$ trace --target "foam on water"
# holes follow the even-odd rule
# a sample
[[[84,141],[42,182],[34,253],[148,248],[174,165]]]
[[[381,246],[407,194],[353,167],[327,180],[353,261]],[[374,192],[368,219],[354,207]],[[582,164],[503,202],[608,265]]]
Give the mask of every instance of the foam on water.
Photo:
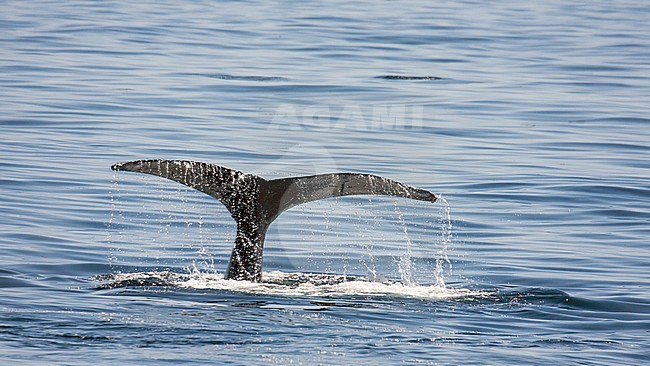
[[[354,277],[342,275],[299,273],[287,273],[279,271],[264,272],[262,282],[228,280],[219,274],[203,273],[194,269],[191,274],[180,274],[168,271],[128,273],[97,276],[93,279],[100,282],[99,289],[104,289],[124,287],[171,287],[202,290],[230,291],[258,295],[285,296],[294,297],[336,297],[363,296],[397,298],[411,298],[434,301],[481,297],[487,295],[487,292],[458,288],[448,288],[437,284],[429,285],[418,285],[395,282],[373,282],[364,277]]]

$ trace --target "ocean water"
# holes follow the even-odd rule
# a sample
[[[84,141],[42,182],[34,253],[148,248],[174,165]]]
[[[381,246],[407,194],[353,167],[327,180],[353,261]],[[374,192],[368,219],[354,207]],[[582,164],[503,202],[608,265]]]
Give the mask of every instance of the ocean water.
[[[622,1],[591,3],[438,2],[296,1],[96,2],[2,1],[0,9],[0,364],[265,364],[344,365],[445,364],[482,365],[521,364],[640,365],[650,359],[650,24],[650,8],[642,2]],[[266,241],[263,283],[223,280],[234,237],[234,223],[225,208],[209,196],[160,178],[110,171],[112,163],[155,158],[206,161],[270,178],[345,171],[378,174],[440,194],[444,199],[435,204],[384,197],[347,197],[310,203],[285,212],[271,227]]]

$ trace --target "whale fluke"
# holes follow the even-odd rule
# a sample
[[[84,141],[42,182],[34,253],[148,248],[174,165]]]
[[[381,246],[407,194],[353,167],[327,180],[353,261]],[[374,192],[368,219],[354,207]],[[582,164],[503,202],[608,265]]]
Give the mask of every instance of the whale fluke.
[[[237,235],[225,277],[229,279],[256,281],[261,281],[262,271],[262,257],[265,234],[270,224],[284,211],[300,204],[331,197],[354,195],[385,195],[402,197],[424,201],[434,202],[438,199],[433,193],[385,178],[370,174],[336,173],[268,180],[258,176],[212,164],[191,161],[175,160],[142,160],[115,164],[113,170],[145,173],[169,179],[198,190],[219,200],[230,212],[237,225]]]

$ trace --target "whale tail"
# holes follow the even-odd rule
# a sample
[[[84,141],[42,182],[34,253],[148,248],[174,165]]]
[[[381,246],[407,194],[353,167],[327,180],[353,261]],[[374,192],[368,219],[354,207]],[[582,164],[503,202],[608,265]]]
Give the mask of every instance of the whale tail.
[[[262,271],[262,258],[265,234],[270,224],[283,212],[300,204],[332,197],[354,195],[390,195],[431,202],[435,202],[437,198],[433,193],[385,178],[370,174],[336,173],[268,180],[255,175],[208,163],[178,160],[142,160],[115,164],[112,170],[136,172],[154,175],[172,180],[205,193],[219,200],[229,211],[237,225],[237,235],[226,274],[226,279],[261,281]]]

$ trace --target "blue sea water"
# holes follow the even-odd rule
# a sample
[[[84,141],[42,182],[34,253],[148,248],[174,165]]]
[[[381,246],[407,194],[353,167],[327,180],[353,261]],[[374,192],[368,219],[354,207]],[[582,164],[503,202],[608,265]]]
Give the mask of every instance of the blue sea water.
[[[643,2],[447,2],[285,1],[107,2],[2,1],[0,10],[0,363],[73,365],[129,363],[146,364],[465,364],[520,364],[641,365],[650,358],[650,29],[650,8]],[[286,212],[270,227],[265,250],[263,284],[223,280],[234,237],[234,225],[225,208],[212,198],[164,179],[110,171],[111,163],[148,158],[185,159],[210,162],[271,178],[342,171],[378,174],[439,193],[444,199],[435,204],[382,197],[350,197],[313,202]]]

